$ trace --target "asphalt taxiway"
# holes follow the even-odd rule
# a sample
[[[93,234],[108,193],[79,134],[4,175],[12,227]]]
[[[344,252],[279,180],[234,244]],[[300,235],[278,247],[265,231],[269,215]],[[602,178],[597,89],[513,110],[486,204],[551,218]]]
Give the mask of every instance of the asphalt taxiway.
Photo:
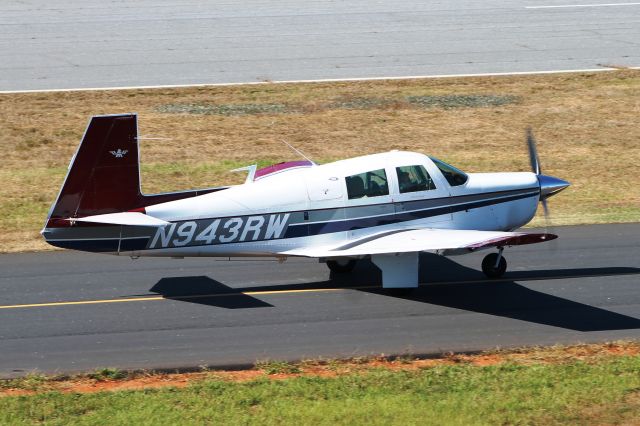
[[[286,0],[282,1],[247,0],[240,2],[199,2],[191,0],[138,0],[134,2],[115,0],[32,0],[28,1],[3,0],[0,9],[0,91],[197,84],[295,80],[356,78],[569,70],[640,65],[640,2],[592,2],[561,0],[537,1],[460,0],[434,1],[356,0],[347,2]]]
[[[505,252],[511,268],[502,280],[488,281],[478,269],[484,252],[452,258],[423,255],[421,269],[421,287],[410,296],[388,295],[379,289],[380,278],[376,268],[365,261],[348,277],[331,277],[326,266],[309,259],[291,259],[283,264],[261,260],[228,261],[208,259],[143,259],[65,252],[6,254],[0,257],[0,377],[20,376],[35,370],[46,372],[72,372],[104,367],[139,369],[250,365],[257,360],[357,356],[377,354],[426,354],[528,345],[605,341],[640,337],[640,224],[556,227],[560,238],[554,242],[514,248]]]

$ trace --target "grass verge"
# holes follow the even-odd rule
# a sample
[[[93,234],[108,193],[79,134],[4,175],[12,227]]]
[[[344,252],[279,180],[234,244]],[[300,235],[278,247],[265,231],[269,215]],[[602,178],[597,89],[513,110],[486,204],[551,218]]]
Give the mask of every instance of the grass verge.
[[[310,361],[288,366],[281,362],[262,363],[257,369],[247,372],[205,372],[188,375],[161,375],[141,374],[125,377],[114,370],[64,380],[29,377],[1,383],[0,424],[98,424],[109,418],[110,424],[196,424],[207,423],[244,424],[248,423],[271,424],[606,424],[636,424],[640,410],[640,344],[631,342],[488,352],[476,355],[449,355],[439,359],[416,360],[405,357],[394,360],[377,359],[342,361]],[[137,390],[122,388],[109,392],[88,392],[82,388],[82,382],[90,379],[99,382],[122,383],[134,380],[146,380],[150,385]],[[151,386],[164,381],[166,386]]]
[[[0,193],[0,252],[47,249],[38,232],[63,180],[68,162],[80,140],[89,115],[138,111],[141,136],[166,138],[141,141],[143,190],[153,192],[240,183],[244,176],[228,174],[229,169],[257,162],[263,164],[296,158],[281,142],[283,138],[319,162],[395,149],[419,151],[437,156],[467,171],[529,171],[523,131],[530,124],[536,133],[544,173],[570,180],[572,187],[549,201],[556,225],[640,221],[640,187],[634,179],[640,159],[640,126],[636,125],[640,110],[640,70],[621,70],[609,72],[548,75],[324,83],[56,93],[0,94],[0,148],[3,154]],[[538,218],[533,225],[544,224]]]

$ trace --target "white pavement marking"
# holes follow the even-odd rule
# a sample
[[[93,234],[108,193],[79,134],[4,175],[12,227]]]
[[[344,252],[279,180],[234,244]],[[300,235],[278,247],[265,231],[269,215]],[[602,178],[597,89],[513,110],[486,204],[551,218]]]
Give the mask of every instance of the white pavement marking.
[[[556,5],[534,6],[525,6],[525,9],[539,9],[562,8],[576,8],[599,7],[604,7],[627,6],[631,6],[640,5],[640,2],[631,2],[627,3],[613,3],[591,4],[584,4],[562,5]]]
[[[534,71],[490,73],[454,74],[430,75],[377,77],[347,78],[324,79],[292,80],[258,81],[239,82],[229,83],[200,83],[190,84],[168,85],[128,86],[81,88],[57,89],[41,89],[19,90],[0,91],[1,94],[44,93],[53,92],[71,92],[94,91],[123,90],[152,89],[188,88],[233,86],[248,85],[284,84],[307,83],[317,83],[371,81],[388,80],[428,79],[443,78],[485,77],[496,76],[529,75],[570,73],[589,72],[597,72],[614,71],[620,68],[608,67],[601,68],[558,70]],[[640,69],[640,67],[629,67],[626,69]]]

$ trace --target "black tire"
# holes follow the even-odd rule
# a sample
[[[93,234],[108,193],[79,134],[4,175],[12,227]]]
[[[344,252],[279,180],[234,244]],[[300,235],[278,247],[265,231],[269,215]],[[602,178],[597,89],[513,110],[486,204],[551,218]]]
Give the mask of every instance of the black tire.
[[[491,253],[484,257],[482,264],[482,269],[485,275],[489,278],[493,279],[502,277],[506,271],[507,267],[506,259],[502,256],[500,260],[499,264],[497,268],[495,266],[497,260],[498,254],[496,253]]]
[[[336,260],[328,260],[326,263],[330,270],[335,273],[349,273],[353,270],[355,266],[357,261],[354,259],[340,259]]]

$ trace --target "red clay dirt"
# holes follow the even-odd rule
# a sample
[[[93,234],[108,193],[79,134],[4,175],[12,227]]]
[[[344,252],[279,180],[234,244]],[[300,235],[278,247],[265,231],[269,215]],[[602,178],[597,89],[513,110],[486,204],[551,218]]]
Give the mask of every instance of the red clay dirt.
[[[491,366],[507,362],[521,364],[558,364],[577,361],[594,362],[604,358],[622,356],[640,356],[640,342],[614,342],[614,343],[553,347],[529,348],[503,351],[485,352],[478,354],[446,354],[440,357],[427,359],[398,358],[394,359],[378,358],[303,362],[296,364],[284,364],[282,373],[272,366],[270,370],[276,370],[273,374],[267,374],[268,363],[261,369],[257,367],[250,370],[231,371],[217,370],[187,373],[130,373],[125,378],[116,380],[91,378],[87,375],[61,379],[55,378],[46,379],[30,386],[19,379],[0,383],[0,397],[32,395],[38,393],[52,391],[68,393],[89,393],[107,391],[135,390],[170,387],[182,388],[206,379],[215,379],[233,382],[246,382],[260,379],[281,380],[302,376],[322,377],[329,378],[352,373],[358,373],[377,368],[383,368],[400,371],[424,369],[440,366],[465,364],[481,367]],[[288,367],[295,367],[296,372],[287,372]]]

